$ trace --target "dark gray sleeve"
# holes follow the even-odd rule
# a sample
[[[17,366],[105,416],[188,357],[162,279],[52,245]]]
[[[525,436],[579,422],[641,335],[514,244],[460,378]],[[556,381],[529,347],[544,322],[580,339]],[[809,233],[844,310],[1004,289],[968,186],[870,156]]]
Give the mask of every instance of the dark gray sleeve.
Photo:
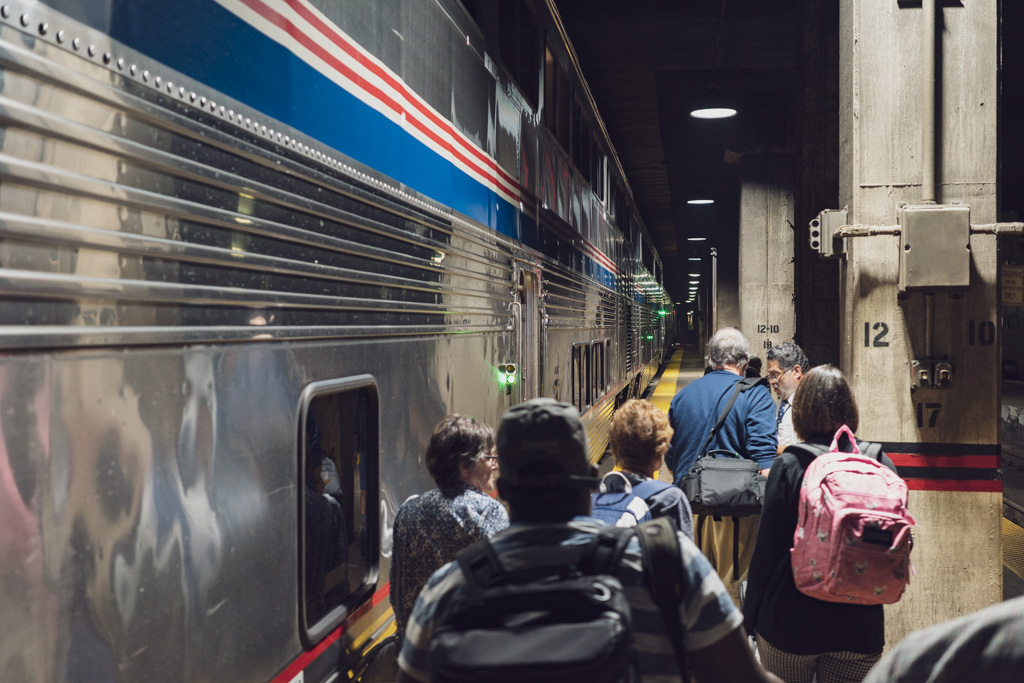
[[[650,496],[646,501],[651,510],[652,517],[667,517],[675,524],[676,528],[682,532],[692,541],[693,535],[692,513],[688,501],[679,488],[675,486],[670,486]]]
[[[982,681],[988,683],[1009,683],[1019,681],[1024,660],[1024,597],[1018,597],[955,620],[913,633],[898,644],[874,667],[864,683],[910,683],[918,681]]]

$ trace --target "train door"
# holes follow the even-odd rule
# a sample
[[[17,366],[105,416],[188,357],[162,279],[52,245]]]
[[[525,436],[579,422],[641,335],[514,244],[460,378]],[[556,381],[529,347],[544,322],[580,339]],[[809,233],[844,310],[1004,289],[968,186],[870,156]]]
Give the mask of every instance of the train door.
[[[521,305],[522,317],[519,339],[520,345],[519,352],[522,399],[526,400],[540,396],[542,362],[541,364],[541,345],[540,302],[539,279],[535,272],[520,271],[518,300]]]

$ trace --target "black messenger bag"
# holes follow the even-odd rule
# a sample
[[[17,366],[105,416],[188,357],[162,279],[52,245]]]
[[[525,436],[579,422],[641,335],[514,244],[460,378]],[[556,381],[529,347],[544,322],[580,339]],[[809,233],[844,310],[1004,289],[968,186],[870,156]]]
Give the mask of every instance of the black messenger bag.
[[[740,517],[760,513],[763,504],[766,482],[766,478],[760,474],[761,465],[731,451],[719,449],[705,450],[723,424],[738,395],[764,382],[764,378],[745,378],[737,382],[727,405],[698,451],[699,457],[680,485],[695,514],[717,517]]]

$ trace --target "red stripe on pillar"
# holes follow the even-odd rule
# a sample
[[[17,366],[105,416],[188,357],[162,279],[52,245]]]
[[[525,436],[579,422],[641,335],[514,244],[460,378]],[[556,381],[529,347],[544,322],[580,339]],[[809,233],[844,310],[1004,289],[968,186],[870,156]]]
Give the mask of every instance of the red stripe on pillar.
[[[904,478],[909,490],[930,491],[953,491],[976,492],[1003,492],[1003,481],[977,480],[939,480]]]
[[[912,453],[886,453],[896,466],[935,467],[993,468],[998,468],[1000,464],[1000,456],[996,455],[932,455]]]

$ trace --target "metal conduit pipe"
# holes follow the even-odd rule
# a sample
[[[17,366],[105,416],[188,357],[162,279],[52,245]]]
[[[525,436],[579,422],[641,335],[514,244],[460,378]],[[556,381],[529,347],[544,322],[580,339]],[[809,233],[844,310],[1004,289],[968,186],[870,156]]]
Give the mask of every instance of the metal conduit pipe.
[[[718,330],[718,305],[717,294],[718,286],[717,267],[718,263],[717,252],[717,248],[711,248],[712,270],[711,294],[712,320],[712,329],[709,333],[708,338]]]
[[[936,199],[936,163],[935,159],[936,143],[936,109],[935,105],[936,89],[936,35],[937,23],[936,0],[922,0],[922,14],[923,31],[922,54],[922,178],[921,187],[923,204],[934,203]]]
[[[934,302],[935,294],[929,292],[924,295],[925,305],[925,358],[930,359],[933,357],[934,335],[933,336],[934,322]]]

